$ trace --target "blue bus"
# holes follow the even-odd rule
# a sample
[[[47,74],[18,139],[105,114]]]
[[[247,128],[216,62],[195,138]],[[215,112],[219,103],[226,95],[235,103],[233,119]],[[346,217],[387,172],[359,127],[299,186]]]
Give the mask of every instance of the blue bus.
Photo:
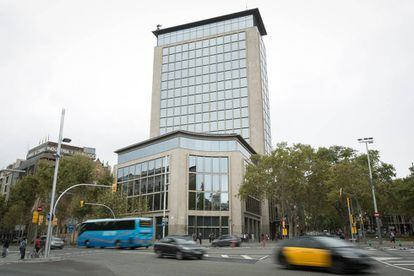
[[[88,220],[82,223],[78,227],[78,231],[77,246],[95,247],[103,247],[129,248],[145,247],[147,248],[152,245],[152,240],[154,231],[153,228],[153,223],[151,218],[121,218],[119,219],[100,219]]]

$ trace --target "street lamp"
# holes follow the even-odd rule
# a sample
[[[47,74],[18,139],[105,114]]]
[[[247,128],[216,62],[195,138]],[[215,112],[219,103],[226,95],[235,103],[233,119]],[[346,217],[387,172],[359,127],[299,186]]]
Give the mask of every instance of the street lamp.
[[[68,143],[72,140],[68,138],[62,138],[64,121],[65,111],[65,109],[62,109],[60,127],[58,142],[54,172],[53,182],[52,186],[52,190],[49,215],[48,224],[45,253],[45,258],[49,257],[50,251],[50,246],[52,230],[52,225],[54,206],[56,187],[57,180],[58,174],[59,161],[61,156],[61,146],[62,142],[66,142]]]
[[[376,200],[375,191],[372,174],[370,159],[368,144],[372,144],[373,142],[373,137],[370,137],[366,138],[362,138],[358,139],[359,143],[364,143],[366,147],[368,164],[369,172],[370,182],[372,193],[374,208],[374,214],[376,221],[377,229],[377,233],[379,240],[379,244],[382,244],[381,230],[379,216]]]

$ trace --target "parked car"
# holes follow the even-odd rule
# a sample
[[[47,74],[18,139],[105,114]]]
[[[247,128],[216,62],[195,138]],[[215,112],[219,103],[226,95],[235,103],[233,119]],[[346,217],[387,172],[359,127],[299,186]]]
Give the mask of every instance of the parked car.
[[[190,240],[186,237],[174,236],[168,236],[155,243],[153,247],[157,257],[170,256],[174,256],[175,258],[180,260],[186,258],[195,258],[202,259],[205,253],[205,249],[192,240]]]
[[[63,249],[64,245],[64,241],[58,237],[52,236],[51,241],[51,249],[57,249],[55,248]],[[46,235],[42,235],[40,239],[45,245],[47,236]]]
[[[213,240],[211,244],[211,246],[216,247],[231,246],[235,246],[239,247],[241,243],[241,239],[239,237],[231,235],[222,235],[215,239]]]
[[[275,261],[282,266],[288,268],[299,267],[312,267],[323,268],[337,274],[352,272],[368,269],[372,267],[372,259],[362,250],[357,248],[352,244],[343,240],[336,238],[324,236],[303,236],[283,241],[280,246],[275,252]]]

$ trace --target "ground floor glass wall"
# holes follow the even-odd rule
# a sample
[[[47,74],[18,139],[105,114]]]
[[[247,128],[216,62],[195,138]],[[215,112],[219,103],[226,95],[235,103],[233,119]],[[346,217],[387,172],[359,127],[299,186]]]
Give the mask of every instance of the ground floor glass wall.
[[[195,233],[198,235],[201,233],[203,239],[208,239],[209,235],[212,233],[217,237],[221,235],[228,234],[229,232],[229,216],[188,216],[188,234],[191,235]]]

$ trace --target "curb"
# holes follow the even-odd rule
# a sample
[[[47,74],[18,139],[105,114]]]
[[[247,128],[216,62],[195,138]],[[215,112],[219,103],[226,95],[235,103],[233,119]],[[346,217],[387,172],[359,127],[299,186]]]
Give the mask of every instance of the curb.
[[[46,259],[44,258],[32,259],[18,260],[10,261],[0,262],[0,266],[4,265],[13,264],[33,263],[39,263],[56,262],[61,261],[64,259],[60,257],[51,257]]]

